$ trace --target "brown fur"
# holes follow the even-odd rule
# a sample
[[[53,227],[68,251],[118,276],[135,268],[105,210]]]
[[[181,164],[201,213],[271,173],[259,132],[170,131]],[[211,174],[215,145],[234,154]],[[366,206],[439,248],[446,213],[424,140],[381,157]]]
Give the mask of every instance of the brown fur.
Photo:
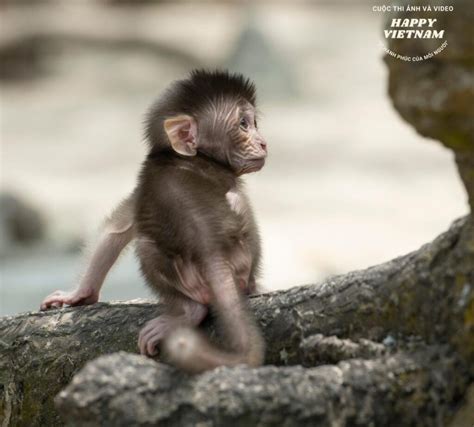
[[[165,99],[173,106],[172,125],[173,148],[157,124],[165,122],[169,116],[163,115],[167,104],[159,101],[154,113],[149,115],[148,129],[155,129],[150,153],[144,163],[139,178],[135,216],[135,227],[138,239],[137,252],[146,281],[174,311],[184,301],[192,301],[204,307],[213,306],[230,349],[229,353],[215,348],[192,329],[201,319],[188,317],[188,321],[173,330],[150,326],[140,337],[140,347],[144,353],[155,354],[154,343],[161,342],[165,353],[173,364],[191,372],[199,372],[216,366],[243,363],[257,365],[263,362],[263,340],[243,295],[254,291],[260,263],[260,242],[256,223],[239,174],[257,170],[263,165],[266,147],[255,125],[255,98],[245,99],[247,85],[239,94],[238,85],[246,80],[239,76],[236,81],[215,73],[208,76],[207,95],[192,111],[187,103],[180,108],[169,90]],[[230,79],[233,84],[231,93],[221,84],[223,79]],[[179,98],[183,93],[174,86]],[[185,85],[192,86],[198,93],[197,84]],[[183,155],[174,152],[175,145]],[[220,84],[211,85],[216,78]],[[189,119],[190,125],[182,125]],[[153,334],[152,344],[148,338]]]
[[[100,290],[106,275],[123,249],[131,240],[136,239],[136,251],[146,282],[160,297],[166,309],[162,315],[148,322],[140,332],[138,342],[141,354],[154,355],[160,343],[170,362],[189,372],[200,372],[221,365],[262,364],[264,355],[264,341],[243,296],[255,291],[260,262],[260,243],[256,223],[239,175],[259,170],[265,163],[266,145],[257,128],[254,85],[242,76],[225,72],[193,71],[188,79],[175,82],[153,106],[147,116],[146,131],[149,153],[143,165],[136,189],[114,212],[108,220],[104,231],[92,254],[84,276],[75,290],[69,292],[57,291],[42,300],[41,309],[74,305],[92,304],[98,301]],[[217,349],[195,330],[207,314],[209,305],[216,311],[228,351]]]

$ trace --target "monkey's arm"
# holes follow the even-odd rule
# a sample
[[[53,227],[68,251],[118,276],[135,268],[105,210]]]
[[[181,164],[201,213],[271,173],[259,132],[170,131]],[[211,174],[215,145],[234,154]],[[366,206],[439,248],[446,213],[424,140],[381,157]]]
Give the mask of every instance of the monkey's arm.
[[[97,245],[94,249],[85,273],[76,289],[72,291],[55,291],[44,299],[40,307],[42,311],[53,307],[61,307],[68,304],[72,306],[92,304],[98,301],[100,290],[107,274],[110,269],[116,261],[121,252],[134,237],[134,217],[135,193],[132,193],[128,198],[121,202],[106,221],[104,229]]]

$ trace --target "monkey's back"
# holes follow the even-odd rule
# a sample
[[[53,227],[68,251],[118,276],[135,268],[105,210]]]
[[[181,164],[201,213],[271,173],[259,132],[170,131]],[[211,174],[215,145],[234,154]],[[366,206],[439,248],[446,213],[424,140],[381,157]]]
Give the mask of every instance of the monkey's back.
[[[231,247],[234,241],[256,230],[247,230],[249,223],[254,224],[251,211],[241,215],[231,209],[226,195],[231,189],[240,187],[238,179],[231,171],[212,160],[200,155],[192,158],[185,158],[166,153],[161,153],[155,156],[151,155],[144,162],[140,176],[140,182],[135,215],[135,221],[138,237],[146,239],[154,244],[169,257],[180,256],[196,260],[217,250],[226,250]]]

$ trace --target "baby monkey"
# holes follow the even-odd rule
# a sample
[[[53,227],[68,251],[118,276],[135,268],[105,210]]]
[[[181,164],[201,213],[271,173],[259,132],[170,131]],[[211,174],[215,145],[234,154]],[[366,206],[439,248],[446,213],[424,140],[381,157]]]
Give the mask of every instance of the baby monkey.
[[[166,358],[177,367],[192,373],[197,373],[223,365],[247,364],[253,366],[261,365],[264,357],[264,342],[244,296],[255,291],[261,251],[257,226],[240,178],[244,174],[260,170],[265,162],[268,148],[257,127],[255,86],[239,73],[192,71],[188,79],[175,81],[150,109],[146,121],[146,134],[149,150],[140,172],[136,189],[111,215],[78,288],[71,292],[57,291],[46,298],[41,305],[42,309],[72,305],[94,304],[98,300],[99,292],[106,275],[124,247],[134,238],[142,272],[148,284],[159,296],[165,308],[163,314],[147,323],[139,334],[138,344],[142,354],[155,355],[159,344]],[[207,315],[210,306],[214,309],[226,340],[226,349],[218,349],[195,329]]]

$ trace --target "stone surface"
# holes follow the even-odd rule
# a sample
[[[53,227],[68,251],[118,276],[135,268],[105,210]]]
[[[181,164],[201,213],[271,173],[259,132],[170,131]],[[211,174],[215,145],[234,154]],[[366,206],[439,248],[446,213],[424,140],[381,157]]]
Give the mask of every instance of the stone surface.
[[[419,424],[434,425],[441,419],[447,418],[457,402],[459,390],[466,388],[467,377],[463,375],[456,358],[440,346],[372,360],[355,359],[337,364],[306,369],[299,366],[279,368],[273,366],[251,369],[246,367],[222,368],[194,377],[188,377],[165,365],[155,363],[143,357],[120,353],[102,357],[87,365],[64,391],[58,395],[56,402],[68,425],[161,426],[299,426],[378,425],[394,426]]]
[[[274,374],[277,385],[280,374],[292,376],[292,371],[282,367],[301,364],[316,365],[326,358],[335,363],[348,358],[356,373],[359,365],[370,371],[373,366],[375,378],[367,378],[367,389],[385,387],[382,376],[385,357],[397,357],[401,364],[410,363],[412,337],[416,336],[422,353],[432,351],[453,354],[454,359],[442,356],[430,369],[432,358],[415,369],[420,373],[413,381],[424,381],[439,372],[456,381],[456,392],[439,390],[443,403],[434,415],[447,419],[462,396],[473,373],[467,370],[474,367],[474,286],[473,264],[465,247],[465,236],[472,232],[469,216],[455,222],[451,229],[418,251],[369,269],[334,277],[325,282],[252,297],[250,303],[263,330],[267,346],[266,363],[275,366],[246,374],[257,389],[260,372],[264,373],[261,386]],[[140,326],[160,312],[160,305],[139,302],[115,304],[98,303],[92,306],[71,308],[0,318],[0,361],[0,407],[13,425],[61,425],[52,399],[87,362],[102,354],[120,351],[137,352],[136,341]],[[84,409],[83,395],[70,388],[59,402],[65,420],[80,425],[99,423],[102,417],[119,418],[124,404],[133,412],[142,414],[135,423],[147,426],[147,418],[167,410],[168,400],[160,400],[164,406],[154,403],[144,407],[135,407],[135,386],[129,386],[123,377],[116,386],[114,393],[100,396],[102,412],[91,402],[91,413]],[[366,340],[376,341],[369,353],[341,354],[339,347],[329,349],[327,340],[308,348],[316,333],[362,343]],[[304,414],[305,410],[300,401],[291,398],[293,392],[288,389],[289,395],[274,395],[275,400],[282,399],[277,408]],[[431,401],[429,389],[420,387],[426,394],[412,394],[414,409],[407,416],[431,417],[417,399]],[[129,360],[140,362],[131,371],[131,377],[142,378],[142,363],[148,369],[156,363],[141,357]],[[184,395],[189,391],[189,377],[184,377],[178,389],[170,382],[166,393]],[[232,383],[235,374],[230,374],[224,394],[220,399],[232,399],[238,383]],[[220,338],[214,329],[212,319],[208,319],[203,326],[218,343]],[[96,387],[89,374],[79,381],[83,391],[89,386]],[[219,413],[207,412],[205,418],[211,423],[219,423]],[[353,411],[358,412],[364,405],[358,399]],[[105,363],[111,373],[117,366],[109,361]],[[304,368],[295,368],[297,377],[304,375]],[[325,396],[324,391],[316,386],[312,392]],[[103,361],[96,369],[93,361],[90,369],[103,370]],[[333,375],[325,379],[330,389]],[[380,362],[362,361],[361,357]],[[265,402],[272,389],[265,392]],[[321,420],[327,420],[330,415],[326,413]],[[381,349],[387,346],[387,356]],[[71,410],[75,417],[67,417]],[[392,381],[389,374],[384,380]]]
[[[440,141],[446,146],[454,151],[460,174],[467,189],[472,211],[474,204],[474,33],[472,23],[474,19],[474,3],[468,0],[460,0],[454,4],[455,12],[434,12],[427,14],[423,12],[401,13],[395,16],[402,18],[406,17],[429,16],[438,19],[439,28],[445,29],[448,45],[443,51],[431,59],[414,63],[401,61],[390,56],[385,58],[389,71],[389,93],[396,109],[404,119],[414,126],[420,134]],[[391,39],[390,49],[398,53],[421,56],[436,48],[436,41],[423,39]],[[445,0],[436,3],[441,5],[450,6],[452,2]],[[422,5],[426,3],[419,0],[409,4]]]

